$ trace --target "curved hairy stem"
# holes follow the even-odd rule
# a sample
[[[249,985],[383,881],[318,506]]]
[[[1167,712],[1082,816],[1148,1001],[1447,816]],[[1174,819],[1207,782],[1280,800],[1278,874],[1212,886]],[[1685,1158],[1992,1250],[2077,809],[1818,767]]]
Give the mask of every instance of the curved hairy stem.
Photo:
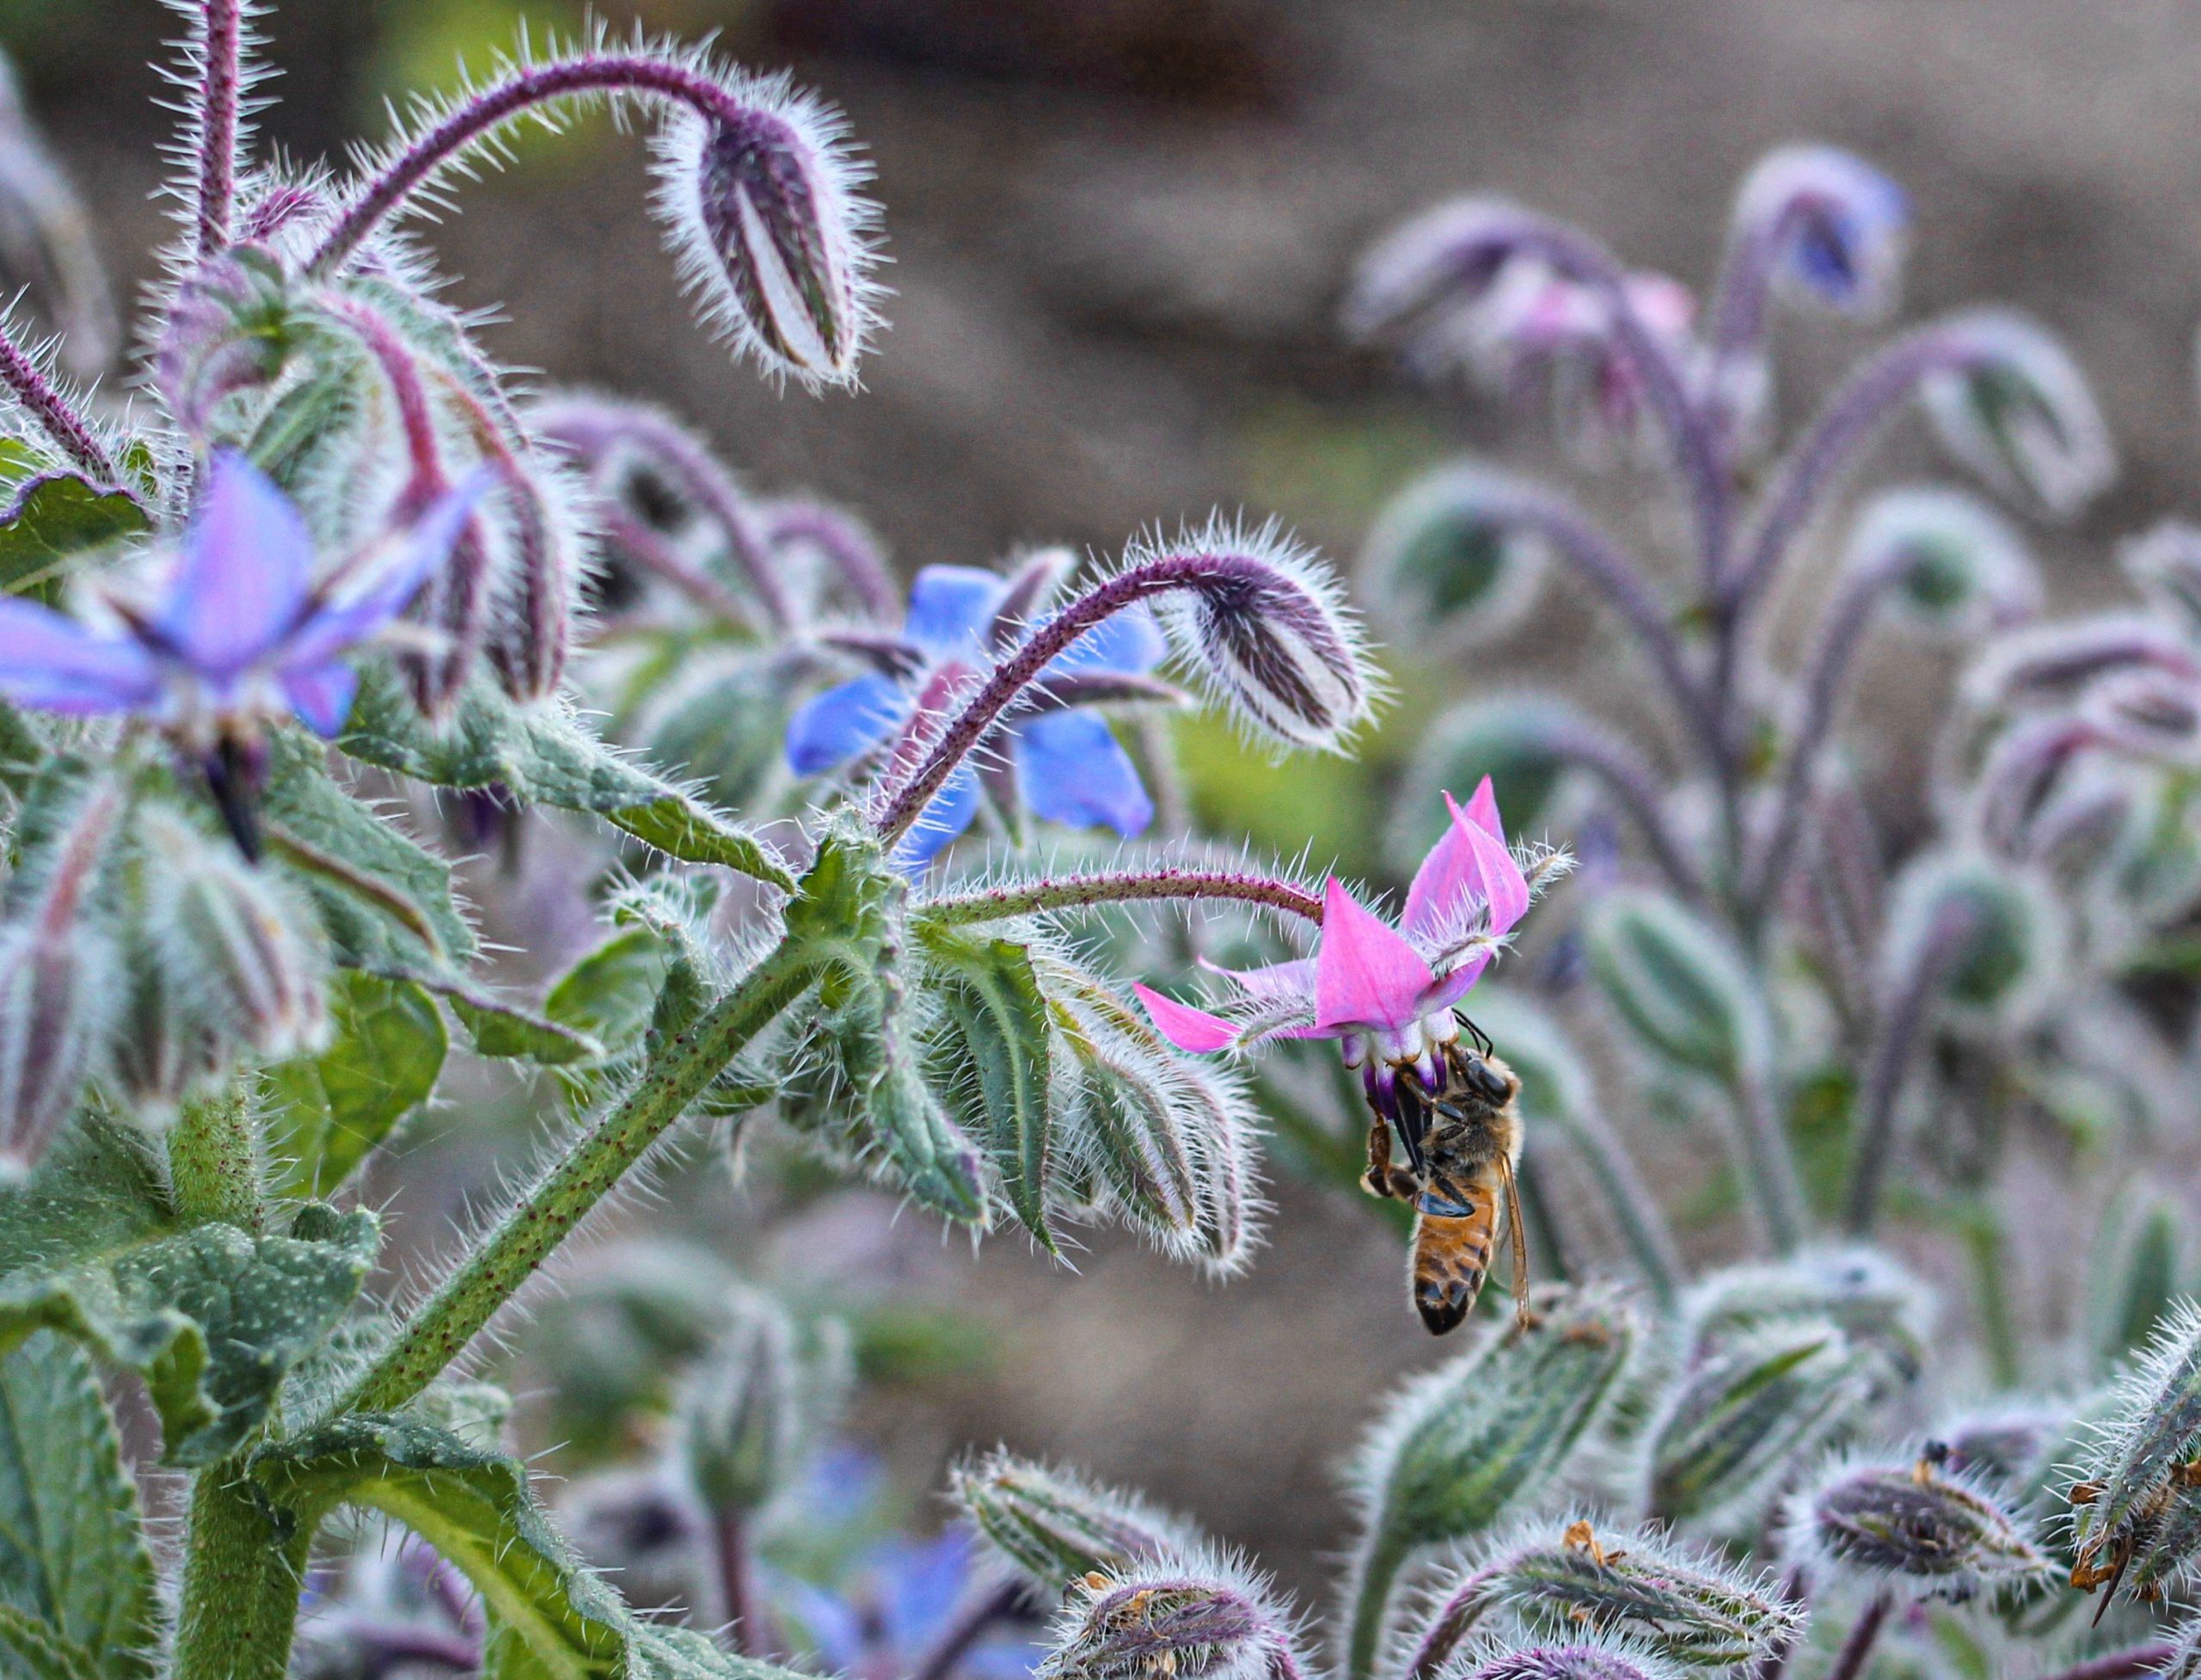
[[[1964,365],[1976,353],[1968,340],[1930,324],[1896,340],[1869,359],[1833,394],[1785,460],[1731,572],[1722,582],[1721,599],[1738,622],[1744,620],[1773,581],[1791,546],[1865,445],[1929,377]]]
[[[1625,740],[1595,727],[1560,726],[1544,735],[1542,744],[1556,758],[1578,766],[1595,776],[1610,789],[1642,834],[1656,863],[1677,893],[1691,904],[1702,901],[1705,883],[1665,819],[1655,773],[1646,761]]]
[[[978,1639],[996,1624],[1016,1615],[1027,1600],[1027,1591],[1020,1580],[1010,1579],[994,1585],[960,1609],[938,1634],[911,1670],[910,1680],[947,1680]]]
[[[1744,1072],[1732,1093],[1738,1161],[1746,1181],[1746,1190],[1753,1195],[1764,1235],[1776,1253],[1791,1254],[1802,1242],[1806,1221],[1799,1177],[1779,1105],[1778,1092],[1769,1071]]]
[[[1602,1193],[1612,1218],[1658,1305],[1670,1310],[1677,1299],[1683,1275],[1681,1262],[1660,1205],[1644,1181],[1619,1132],[1600,1113],[1566,1110],[1553,1117]]]
[[[1879,1033],[1864,1086],[1844,1206],[1846,1229],[1860,1235],[1868,1234],[1876,1220],[1893,1142],[1897,1106],[1932,998],[1972,933],[1972,917],[1961,904],[1945,905],[1918,948],[1912,966],[1881,1012]]]
[[[0,377],[54,444],[91,478],[104,485],[120,486],[120,475],[115,463],[97,439],[89,424],[61,395],[4,328],[0,328]]]
[[[242,0],[205,0],[199,69],[200,81],[197,113],[198,182],[196,212],[196,248],[202,261],[228,247],[235,202],[243,81]]]
[[[1201,900],[1234,900],[1291,914],[1319,926],[1324,911],[1321,898],[1291,884],[1248,873],[1164,868],[1148,871],[1073,875],[938,899],[912,906],[915,917],[947,925],[988,922],[1049,911],[1122,904]]]
[[[798,502],[773,505],[765,512],[765,542],[775,551],[782,543],[799,541],[812,543],[830,558],[847,585],[871,616],[883,623],[896,619],[902,612],[901,592],[881,555],[863,530],[838,512],[816,504]]]
[[[1701,686],[1689,671],[1668,610],[1648,586],[1642,566],[1631,553],[1564,497],[1529,485],[1508,486],[1493,490],[1479,509],[1497,523],[1514,526],[1544,537],[1560,557],[1605,598],[1628,626],[1661,678],[1685,720],[1709,751],[1716,751],[1721,738],[1719,718],[1707,709]]]
[[[739,120],[748,109],[714,79],[687,65],[646,54],[605,53],[522,69],[467,99],[370,179],[337,220],[304,267],[309,278],[326,279],[342,267],[365,239],[438,172],[494,130],[545,102],[567,97],[608,94],[648,94],[684,103],[713,122]]]
[[[1852,661],[1882,594],[1901,576],[1903,561],[1900,555],[1854,574],[1824,617],[1824,627],[1809,663],[1803,684],[1803,708],[1785,759],[1774,825],[1761,857],[1745,883],[1743,898],[1751,916],[1760,915],[1775,901],[1785,881],[1809,801],[1812,777],[1835,721]]]
[[[405,1321],[403,1329],[337,1404],[338,1411],[389,1411],[409,1401],[452,1362],[544,1260],[672,1125],[739,1050],[812,982],[824,959],[788,938],[759,960],[723,998],[652,1058],[632,1089],[502,1216],[488,1235]]]

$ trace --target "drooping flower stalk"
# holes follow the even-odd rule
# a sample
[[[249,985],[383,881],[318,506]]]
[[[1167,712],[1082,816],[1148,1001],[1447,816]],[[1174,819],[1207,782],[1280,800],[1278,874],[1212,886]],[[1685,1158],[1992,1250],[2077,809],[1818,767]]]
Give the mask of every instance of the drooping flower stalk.
[[[199,81],[196,120],[198,156],[196,245],[200,261],[211,258],[229,245],[234,209],[245,75],[243,25],[245,0],[205,0],[198,51]]]
[[[1115,904],[1216,900],[1235,901],[1293,915],[1318,926],[1323,920],[1323,902],[1319,897],[1288,882],[1248,873],[1166,867],[1151,870],[1058,876],[1027,885],[1000,887],[922,902],[913,911],[925,919],[951,925],[1006,919],[1028,915]]]
[[[0,378],[54,444],[93,480],[102,485],[121,487],[121,476],[116,464],[86,420],[64,396],[4,327],[0,324]]]

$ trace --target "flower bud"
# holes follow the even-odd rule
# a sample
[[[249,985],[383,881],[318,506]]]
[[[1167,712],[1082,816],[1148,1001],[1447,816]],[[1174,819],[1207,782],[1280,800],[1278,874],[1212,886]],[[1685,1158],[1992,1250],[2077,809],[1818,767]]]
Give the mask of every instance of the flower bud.
[[[1995,641],[1964,677],[1965,701],[1975,710],[1985,711],[2017,702],[2045,702],[2071,696],[2108,672],[2130,668],[2150,668],[2186,679],[2201,679],[2201,654],[2179,629],[2146,614],[2115,613],[2035,627]]]
[[[1297,1673],[1291,1616],[1272,1601],[1267,1584],[1228,1556],[1203,1548],[1183,1559],[1169,1557],[1110,1574],[1097,1573],[1078,1582],[1056,1628],[1054,1646],[1033,1670],[1038,1680],[1271,1680]]]
[[[1763,1070],[1770,1055],[1770,1028],[1760,996],[1729,947],[1701,921],[1674,900],[1635,890],[1611,892],[1592,905],[1585,922],[1588,958],[1607,999],[1648,1051],[1672,1065],[1733,1085]]]
[[[504,555],[493,570],[496,580],[483,649],[506,693],[522,702],[541,699],[557,690],[573,640],[573,592],[581,543],[579,524],[563,482],[540,460],[524,465],[507,457],[497,481],[502,489],[493,526]]]
[[[1125,553],[1125,569],[1164,565],[1183,572],[1184,585],[1159,599],[1158,614],[1180,656],[1192,665],[1217,698],[1246,726],[1285,746],[1333,749],[1370,714],[1372,679],[1359,632],[1345,606],[1337,580],[1308,549],[1284,536],[1272,523],[1251,530],[1219,518],[1168,546],[1142,542]]]
[[[1883,313],[1893,304],[1910,213],[1904,193],[1893,181],[1855,155],[1828,146],[1799,145],[1775,149],[1755,165],[1740,190],[1734,216],[1734,241],[1762,249],[1774,286],[1787,295],[1845,314],[1869,317]]]
[[[1634,1317],[1615,1297],[1596,1290],[1539,1293],[1536,1325],[1485,1330],[1471,1350],[1409,1383],[1389,1403],[1356,1455],[1351,1476],[1361,1534],[1352,1565],[1347,1671],[1365,1674],[1381,1642],[1395,1586],[1414,1556],[1481,1533],[1552,1484],[1618,1391],[1640,1336]]]
[[[691,1479],[706,1508],[719,1515],[753,1511],[767,1504],[794,1469],[800,1426],[794,1327],[774,1302],[752,1291],[742,1291],[732,1301],[733,1321],[709,1358],[690,1377],[684,1413],[684,1451]]]
[[[94,933],[73,922],[47,927],[43,917],[0,932],[0,1183],[19,1177],[35,1164],[55,1132],[73,1110],[101,1040],[113,970],[106,946]]]
[[[1804,1622],[1803,1610],[1774,1596],[1768,1580],[1729,1567],[1711,1555],[1674,1542],[1658,1527],[1601,1537],[1587,1519],[1568,1524],[1555,1540],[1541,1540],[1505,1548],[1492,1567],[1492,1591],[1516,1609],[1527,1626],[1564,1634],[1583,1627],[1626,1636],[1671,1661],[1705,1666],[1728,1666],[1755,1662],[1793,1639]]]
[[[2021,1519],[1974,1478],[1947,1471],[1933,1462],[1947,1450],[1940,1447],[1913,1464],[1839,1461],[1792,1503],[1784,1557],[1816,1559],[1830,1576],[1863,1577],[1875,1587],[1900,1585],[1918,1597],[1940,1597],[1960,1602],[1981,1591],[2036,1580],[2049,1572],[2049,1560],[2034,1545]]]
[[[179,286],[155,350],[155,374],[162,398],[181,426],[193,436],[203,436],[218,405],[232,394],[266,386],[280,373],[290,350],[288,284],[277,258],[266,249],[242,244],[201,263]]]
[[[1458,1680],[1683,1680],[1684,1670],[1627,1641],[1597,1639],[1561,1643],[1544,1643],[1493,1652],[1460,1671]]]
[[[1793,1464],[1854,1426],[1873,1398],[1878,1359],[1828,1321],[1799,1320],[1775,1324],[1728,1340],[1689,1365],[1675,1380],[1646,1433],[1646,1508],[1654,1518],[1668,1521],[1714,1521],[1753,1511]]]
[[[1509,487],[1500,475],[1479,465],[1444,468],[1415,481],[1385,509],[1368,538],[1359,566],[1369,598],[1382,604],[1403,640],[1430,655],[1469,647],[1500,636],[1517,624],[1536,598],[1548,563],[1548,546],[1542,537],[1492,510],[1493,497]]]
[[[1860,1247],[1808,1249],[1778,1263],[1733,1266],[1711,1273],[1692,1289],[1683,1309],[1686,1357],[1693,1361],[1707,1357],[1727,1344],[1770,1325],[1833,1323],[1856,1346],[1879,1352],[1891,1376],[1906,1382],[1915,1379],[1922,1367],[1937,1311],[1934,1291],[1921,1279],[1879,1250]]]
[[[675,230],[684,280],[706,298],[708,316],[768,370],[812,386],[849,384],[874,327],[869,230],[877,212],[858,192],[868,173],[850,151],[840,114],[779,79],[742,81],[732,91],[745,109],[709,120],[688,113],[671,120],[659,135],[658,205]]]
[[[2082,376],[2063,346],[2032,322],[2012,311],[1977,310],[1947,323],[1944,329],[1961,349],[1958,365],[1933,373],[1922,386],[1921,399],[1946,448],[2004,493],[2032,500],[2054,515],[2074,514],[2107,486],[2116,473],[2115,455],[2107,426]]]
[[[1891,579],[1889,598],[1904,623],[1939,641],[1965,641],[2009,628],[2038,615],[2042,600],[2038,570],[2013,529],[1982,501],[1959,492],[1934,487],[1909,487],[1877,495],[1860,518],[1849,542],[1845,564],[1854,576],[1883,573]]]
[[[2158,1680],[2201,1680],[2201,1616],[2188,1620],[2173,1638],[2170,1655],[2153,1671]]]
[[[2201,1309],[2183,1301],[2159,1332],[2149,1352],[2119,1384],[2117,1407],[2080,1460],[2081,1479],[2066,1494],[2075,1509],[2074,1532],[2077,1560],[2072,1584],[2087,1589],[2107,1582],[2112,1590],[2130,1569],[2135,1589],[2161,1582],[2186,1569],[2201,1544]]]
[[[1195,1143],[1200,1200],[1197,1228],[1198,1254],[1211,1273],[1223,1277],[1235,1275],[1249,1262],[1260,1238],[1260,1217],[1266,1206],[1260,1195],[1257,1144],[1260,1128],[1254,1106],[1242,1082],[1232,1073],[1212,1064],[1183,1069],[1190,1131]]]
[[[285,1058],[315,1047],[327,1025],[322,990],[324,960],[310,929],[316,927],[310,911],[271,874],[248,865],[229,848],[214,844],[180,819],[152,812],[139,825],[152,873],[147,897],[157,917],[157,953],[166,984],[176,996],[193,999],[197,1013],[269,1058]]]
[[[2085,1332],[2105,1368],[2151,1341],[2159,1325],[2170,1317],[2186,1266],[2186,1220],[2182,1205],[2161,1192],[2126,1193],[2113,1199],[2104,1211],[2096,1242],[2084,1321]]]
[[[2054,899],[2031,875],[2014,867],[1999,867],[1978,854],[1944,849],[1922,854],[1906,867],[1892,891],[1884,957],[1889,996],[1906,995],[1915,975],[1931,973],[1936,995],[1959,1009],[2017,1021],[2027,1020],[2057,977],[2065,941],[2061,913]]]
[[[2201,635],[2201,527],[2180,519],[2166,520],[2123,543],[2118,549],[2118,562],[2130,579],[2150,601],[2189,635]]]
[[[972,1465],[959,1466],[951,1473],[949,1493],[984,1539],[1043,1596],[1058,1596],[1076,1579],[1093,1573],[1118,1575],[1140,1560],[1192,1548],[1198,1537],[1189,1526],[1137,1498],[1100,1487],[1075,1475],[997,1451]]]
[[[1477,196],[1449,200],[1411,218],[1383,238],[1365,254],[1357,270],[1343,310],[1346,328],[1354,337],[1367,339],[1395,331],[1419,317],[1468,309],[1481,303],[1515,253],[1523,230],[1537,224],[1534,214],[1503,199]]]

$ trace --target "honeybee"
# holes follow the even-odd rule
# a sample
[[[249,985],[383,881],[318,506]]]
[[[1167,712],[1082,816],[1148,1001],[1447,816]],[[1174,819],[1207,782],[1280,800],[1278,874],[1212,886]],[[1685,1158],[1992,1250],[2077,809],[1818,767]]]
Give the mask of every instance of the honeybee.
[[[1391,1124],[1379,1113],[1370,1129],[1364,1188],[1376,1196],[1410,1202],[1417,1211],[1408,1266],[1413,1305],[1430,1333],[1441,1336],[1457,1327],[1472,1310],[1484,1283],[1496,1238],[1499,1198],[1503,1197],[1512,1260],[1512,1289],[1517,1321],[1525,1328],[1535,1321],[1528,1303],[1528,1256],[1515,1173],[1522,1145],[1517,1077],[1494,1053],[1490,1040],[1462,1016],[1474,1041],[1471,1048],[1457,1039],[1438,1047],[1441,1085],[1432,1094],[1413,1073],[1402,1070],[1396,1082],[1399,1140],[1406,1146],[1411,1167],[1394,1164]]]

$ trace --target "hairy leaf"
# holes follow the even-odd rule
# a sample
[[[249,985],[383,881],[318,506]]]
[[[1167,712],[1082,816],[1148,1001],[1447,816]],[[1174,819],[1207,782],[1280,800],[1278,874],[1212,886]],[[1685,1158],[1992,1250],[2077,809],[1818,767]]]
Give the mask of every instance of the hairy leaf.
[[[156,1631],[155,1568],[143,1534],[134,1481],[121,1466],[119,1443],[90,1361],[80,1348],[52,1333],[40,1333],[0,1359],[0,1652],[12,1652],[31,1671],[97,1676],[101,1680],[129,1680],[150,1674]],[[35,1651],[41,1636],[66,1651],[49,1659]]]
[[[121,490],[100,488],[74,472],[35,476],[19,490],[12,505],[0,514],[0,591],[51,598],[63,570],[76,557],[147,532],[150,526],[144,508],[133,496]]]
[[[338,970],[328,990],[331,1039],[322,1053],[279,1065],[267,1074],[269,1150],[277,1160],[288,1162],[279,1186],[285,1195],[326,1198],[336,1189],[404,1116],[432,1094],[449,1048],[447,1030],[431,996],[416,984],[351,970]]]
[[[928,1053],[928,1070],[964,1124],[984,1135],[1001,1173],[1009,1204],[1029,1231],[1051,1252],[1057,1251],[1045,1210],[1051,1140],[1050,1012],[1026,947],[1008,940],[972,940],[941,929],[923,935],[928,966],[927,986],[942,1016]]]

